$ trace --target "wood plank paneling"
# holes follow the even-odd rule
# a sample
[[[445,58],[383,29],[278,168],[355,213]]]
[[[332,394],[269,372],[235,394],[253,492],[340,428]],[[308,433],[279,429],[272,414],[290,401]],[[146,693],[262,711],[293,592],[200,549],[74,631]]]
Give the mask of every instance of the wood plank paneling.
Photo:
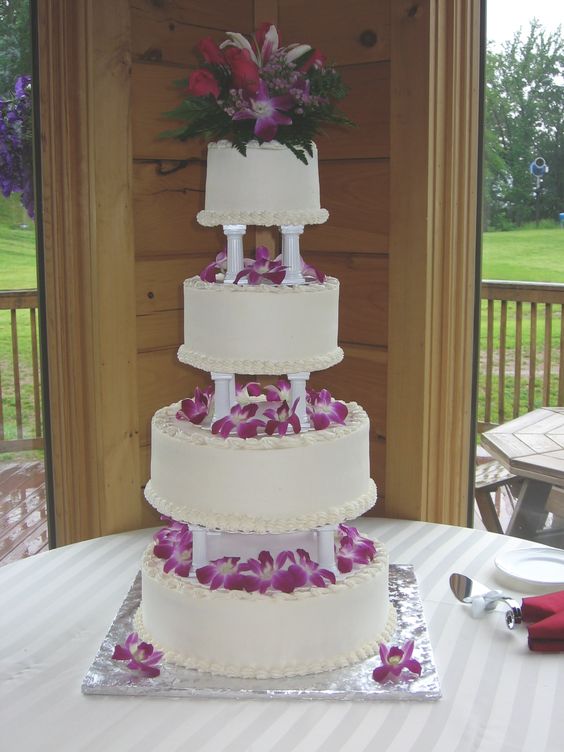
[[[321,205],[330,212],[329,220],[326,224],[308,227],[301,239],[301,246],[304,251],[312,250],[387,253],[388,249],[389,207],[389,164],[387,160],[322,161],[319,166],[321,190]]]
[[[213,254],[204,254],[158,259],[139,259],[136,268],[137,300],[137,314],[141,315],[183,308],[183,281],[189,277],[196,275],[209,263],[213,260]]]
[[[316,139],[321,160],[333,159],[378,158],[389,157],[389,94],[390,64],[386,62],[375,64],[356,65],[339,69],[343,81],[349,88],[348,95],[338,106],[355,125],[346,127],[338,126],[327,126]]]
[[[162,348],[177,348],[183,342],[183,330],[184,326],[183,309],[165,311],[160,311],[146,315],[137,316],[137,345],[138,351],[152,350]]]
[[[134,163],[134,201],[135,247],[137,257],[145,255],[165,255],[210,252],[214,255],[224,246],[224,237],[221,229],[202,228],[197,222],[195,217],[198,211],[203,208],[204,200],[203,186],[204,164],[199,162],[192,162],[184,169],[164,175],[158,173],[157,165],[153,163]]]
[[[350,0],[345,4],[339,0],[279,0],[279,27],[282,32],[283,43],[299,42],[311,44],[325,54],[329,61],[333,61],[340,65],[390,59],[390,33],[389,2],[370,0]],[[363,45],[360,38],[365,31],[363,39],[369,46]]]
[[[388,257],[384,255],[342,253],[333,253],[309,251],[305,256],[307,262],[328,274],[340,280],[339,339],[345,342],[377,346],[387,345],[388,277]]]
[[[254,0],[213,0],[213,2],[202,2],[202,0],[131,0],[130,5],[134,40],[133,49],[138,47],[137,38],[142,31],[143,26],[156,28],[160,25],[175,25],[174,31],[180,35],[189,33],[190,27],[204,27],[221,30],[231,30],[243,33],[251,33],[254,28]]]
[[[198,64],[196,46],[203,37],[212,37],[218,44],[226,38],[224,30],[188,25],[182,25],[175,22],[156,18],[143,13],[132,7],[132,17],[133,37],[135,44],[133,55],[135,61],[144,61],[174,66],[195,68]]]
[[[209,384],[210,378],[208,374],[181,363],[177,360],[177,348],[172,348],[139,353],[137,357],[139,386],[140,444],[144,445],[150,443],[150,428],[151,418],[157,409],[192,395],[196,386],[204,387]]]

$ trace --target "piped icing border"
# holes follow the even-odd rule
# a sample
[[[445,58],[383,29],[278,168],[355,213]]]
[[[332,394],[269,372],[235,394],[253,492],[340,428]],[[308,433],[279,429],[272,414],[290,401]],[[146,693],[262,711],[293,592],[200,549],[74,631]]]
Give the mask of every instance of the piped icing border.
[[[364,660],[376,654],[381,643],[390,640],[396,628],[396,613],[394,607],[389,604],[386,624],[381,632],[368,642],[353,650],[340,655],[334,656],[327,660],[298,665],[294,662],[280,666],[234,665],[224,665],[209,661],[190,658],[167,649],[158,643],[146,629],[143,622],[141,607],[137,610],[134,619],[134,627],[143,640],[151,643],[158,649],[164,651],[166,661],[189,668],[239,678],[274,678],[305,675],[341,668]],[[376,540],[377,554],[373,562],[364,566],[353,574],[323,588],[311,588],[295,591],[289,594],[275,591],[267,595],[233,590],[213,590],[172,574],[166,575],[162,572],[161,562],[152,554],[152,543],[147,547],[143,559],[143,573],[157,583],[159,587],[179,592],[183,599],[201,599],[205,598],[235,600],[258,601],[267,597],[281,602],[294,601],[315,598],[338,597],[344,588],[360,587],[368,581],[380,574],[387,566],[388,558],[385,549]]]
[[[325,209],[270,211],[245,210],[233,209],[224,211],[208,210],[203,210],[197,213],[197,220],[200,225],[207,227],[211,227],[220,225],[237,224],[264,226],[302,225],[321,224],[327,222],[330,213]]]
[[[209,529],[217,529],[227,532],[260,533],[285,533],[297,531],[307,531],[320,526],[339,523],[359,516],[374,506],[377,499],[377,489],[373,480],[369,479],[368,489],[364,494],[340,506],[293,517],[273,517],[236,514],[223,514],[175,504],[164,498],[154,491],[150,480],[145,487],[145,498],[160,513],[179,521],[200,525]]]
[[[339,282],[337,278],[327,276],[324,282],[320,283],[317,282],[300,285],[286,285],[262,284],[254,285],[228,284],[208,282],[201,279],[197,275],[184,280],[184,287],[213,291],[218,294],[272,294],[276,295],[301,294],[313,294],[337,290],[339,289]]]
[[[302,359],[286,360],[261,360],[217,358],[200,353],[189,348],[185,345],[180,345],[177,355],[178,360],[183,363],[208,372],[247,373],[273,375],[324,370],[340,363],[344,356],[343,350],[339,347],[325,354]]]

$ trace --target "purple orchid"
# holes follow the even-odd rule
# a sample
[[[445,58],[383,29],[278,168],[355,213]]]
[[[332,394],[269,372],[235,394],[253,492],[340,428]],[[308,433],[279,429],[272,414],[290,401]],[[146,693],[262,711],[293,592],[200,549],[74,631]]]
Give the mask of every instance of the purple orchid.
[[[300,433],[301,429],[300,419],[296,413],[296,408],[299,398],[297,398],[290,409],[287,402],[283,401],[277,409],[269,408],[264,411],[264,417],[268,419],[265,427],[265,431],[269,436],[276,432],[281,436],[286,435],[289,426],[291,426],[294,434]]]
[[[215,261],[206,266],[199,274],[201,280],[212,283],[216,282],[217,275],[222,274],[224,275],[227,269],[227,250],[222,250],[216,256]]]
[[[236,429],[237,437],[245,439],[257,436],[257,429],[265,425],[264,421],[254,417],[258,409],[258,404],[249,404],[244,406],[237,404],[231,408],[230,413],[212,424],[212,432],[214,435],[218,434],[225,439],[229,436],[233,429]]]
[[[286,550],[278,554],[275,561],[269,551],[261,551],[256,559],[252,558],[240,565],[239,571],[244,573],[245,584],[244,588],[249,592],[257,592],[264,594],[270,588],[287,593],[292,593],[296,586],[295,579],[288,569],[283,569],[288,560],[295,561],[293,554]]]
[[[162,520],[169,524],[153,534],[153,540],[157,543],[167,543],[171,541],[175,541],[184,533],[189,530],[189,526],[185,523],[175,521],[171,518],[165,516],[161,516]]]
[[[260,80],[257,94],[251,98],[247,106],[234,113],[232,119],[236,121],[248,119],[255,119],[254,134],[264,141],[273,141],[279,125],[292,125],[291,117],[280,112],[290,110],[294,105],[294,98],[287,94],[271,97],[264,81]]]
[[[322,389],[319,393],[315,393],[310,396],[311,401],[307,408],[307,413],[315,429],[320,430],[327,428],[332,423],[344,424],[346,418],[348,414],[348,409],[344,403],[334,400],[327,389]]]
[[[395,682],[399,680],[401,673],[405,670],[418,676],[421,674],[422,667],[418,661],[412,658],[414,644],[414,640],[408,640],[402,647],[394,646],[388,648],[385,644],[381,644],[379,651],[382,664],[374,669],[372,676],[374,680],[380,683],[384,682],[388,679]]]
[[[188,421],[194,424],[199,425],[208,416],[213,390],[211,386],[202,391],[198,386],[195,390],[194,397],[182,400],[180,410],[175,414],[178,420]]]
[[[111,659],[122,661],[128,661],[127,666],[131,671],[138,671],[145,676],[153,678],[160,674],[160,669],[155,667],[163,657],[163,651],[155,651],[153,645],[149,643],[139,641],[139,637],[137,633],[132,633],[127,636],[124,645],[116,645]]]
[[[326,276],[325,274],[312,265],[306,264],[302,257],[301,262],[301,272],[306,282],[316,282],[321,283],[325,282]]]
[[[236,384],[236,397],[238,401],[243,402],[248,401],[250,398],[262,396],[262,385],[258,382],[249,382],[243,385],[239,384]]]
[[[318,587],[326,587],[326,580],[335,585],[336,579],[334,573],[329,570],[320,567],[318,563],[312,561],[308,553],[303,549],[297,549],[297,553],[299,558],[299,564],[294,563],[289,566],[288,570],[294,578],[297,587],[301,587],[308,584]]]
[[[245,576],[240,572],[239,561],[239,557],[224,557],[212,561],[207,565],[201,567],[196,570],[196,576],[200,584],[209,585],[211,590],[215,590],[221,587],[230,590],[241,590],[245,589]]]
[[[343,523],[339,525],[339,535],[341,540],[346,537],[350,538],[356,546],[361,546],[369,551],[371,560],[373,559],[376,553],[376,549],[374,541],[361,535],[357,528]]]
[[[357,543],[348,536],[344,536],[340,541],[339,547],[336,553],[336,560],[338,571],[344,574],[350,572],[355,564],[362,565],[366,565],[373,559],[374,555],[369,547],[361,543]]]
[[[155,557],[166,560],[163,569],[164,573],[172,572],[181,577],[187,577],[190,572],[192,564],[192,552],[193,538],[192,533],[188,528],[184,531],[177,535],[166,540],[162,539],[155,544],[153,551]]]
[[[238,273],[234,281],[237,285],[245,276],[249,285],[256,285],[264,283],[280,284],[283,280],[286,274],[286,268],[280,262],[269,259],[269,251],[265,246],[260,246],[256,248],[255,261],[250,261],[246,262],[245,268]]]
[[[278,380],[275,385],[270,385],[265,387],[265,395],[268,402],[285,402],[289,403],[291,399],[291,385],[289,380],[285,378]]]

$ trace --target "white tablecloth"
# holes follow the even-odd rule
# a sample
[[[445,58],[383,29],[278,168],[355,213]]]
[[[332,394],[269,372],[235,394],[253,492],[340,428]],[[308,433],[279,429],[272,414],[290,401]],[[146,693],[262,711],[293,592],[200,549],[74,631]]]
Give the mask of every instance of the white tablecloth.
[[[112,751],[193,752],[358,752],[362,750],[436,752],[543,750],[555,752],[564,748],[564,655],[533,654],[527,650],[526,629],[506,630],[503,609],[480,620],[471,620],[468,607],[457,602],[449,591],[448,576],[453,571],[464,572],[492,586],[496,585],[493,557],[501,550],[532,545],[524,541],[461,528],[391,520],[361,520],[358,527],[388,544],[392,562],[415,565],[444,698],[434,702],[367,702],[258,700],[242,701],[83,696],[79,686],[139,567],[140,556],[152,533],[148,530],[101,538],[49,552],[0,568],[0,750],[24,752],[39,750],[108,752]]]

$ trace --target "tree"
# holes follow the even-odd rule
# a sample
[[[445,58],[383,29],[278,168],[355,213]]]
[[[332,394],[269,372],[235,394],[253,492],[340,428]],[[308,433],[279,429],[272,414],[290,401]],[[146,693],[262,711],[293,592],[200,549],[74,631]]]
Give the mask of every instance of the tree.
[[[30,76],[32,72],[31,33],[29,0],[0,0],[0,97],[8,96],[12,90],[16,79],[23,75]]]
[[[498,51],[488,48],[486,55],[486,80],[484,154],[484,218],[486,228],[502,228],[530,221],[535,217],[534,181],[529,172],[529,165],[537,157],[544,157],[551,170],[544,180],[541,198],[541,217],[556,218],[564,208],[564,42],[560,28],[551,33],[546,32],[535,18],[531,23],[528,34],[525,38],[520,31]]]

